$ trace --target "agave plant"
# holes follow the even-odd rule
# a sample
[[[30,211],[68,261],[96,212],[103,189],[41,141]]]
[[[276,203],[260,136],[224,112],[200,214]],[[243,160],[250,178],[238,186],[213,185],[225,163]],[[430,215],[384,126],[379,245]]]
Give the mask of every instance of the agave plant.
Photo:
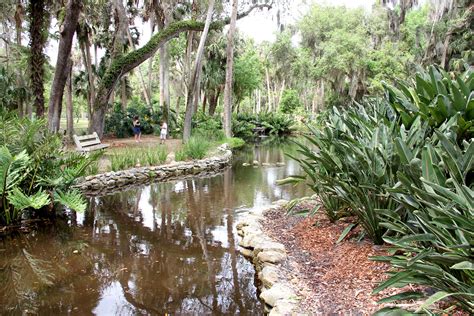
[[[407,168],[399,173],[400,181],[390,190],[391,196],[408,212],[406,220],[392,215],[384,224],[397,234],[392,237],[384,237],[385,241],[394,246],[393,255],[373,258],[377,260],[390,262],[394,270],[390,278],[378,286],[374,291],[375,294],[388,287],[398,287],[410,283],[420,284],[433,288],[438,291],[428,298],[418,311],[420,311],[439,300],[450,297],[457,301],[467,312],[474,313],[474,269],[472,245],[474,238],[474,192],[472,188],[472,175],[474,171],[474,142],[464,142],[462,147],[457,144],[455,136],[436,130],[432,141],[425,145],[418,154],[404,145],[399,155],[411,165],[419,165],[419,168]],[[414,294],[421,298],[423,294],[410,291],[383,299],[384,302],[412,298]],[[446,125],[452,125],[458,120],[454,118],[451,123]]]
[[[20,219],[22,214],[25,210],[35,210],[50,209],[57,204],[79,211],[84,210],[86,203],[79,192],[70,188],[77,178],[83,175],[90,164],[97,159],[101,153],[85,156],[72,152],[67,152],[62,149],[62,144],[58,135],[53,135],[46,132],[46,124],[44,120],[31,121],[27,119],[19,119],[12,114],[1,113],[0,138],[0,223],[11,224]]]
[[[457,114],[458,120],[458,129],[456,132],[458,136],[458,141],[469,140],[474,134],[474,74],[471,67],[462,74],[452,75],[432,65],[427,71],[421,71],[416,74],[412,84],[406,84],[402,82],[398,82],[396,87],[390,84],[384,83],[387,99],[398,114],[402,122],[406,127],[410,127],[418,116],[424,121],[428,122],[431,127],[436,128]]]

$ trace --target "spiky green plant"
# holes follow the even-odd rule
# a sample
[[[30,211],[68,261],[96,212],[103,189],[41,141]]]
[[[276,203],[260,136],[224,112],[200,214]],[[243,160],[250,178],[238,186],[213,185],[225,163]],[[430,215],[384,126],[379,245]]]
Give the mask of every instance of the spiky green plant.
[[[419,71],[411,82],[397,82],[396,86],[384,83],[387,98],[399,116],[402,122],[406,127],[410,127],[417,117],[428,123],[431,127],[436,128],[457,114],[458,120],[458,125],[456,133],[459,141],[468,140],[474,136],[474,73],[470,67],[464,73],[452,75],[434,66],[430,66],[427,71]]]
[[[97,159],[100,153],[85,156],[72,152],[63,151],[60,137],[47,132],[46,124],[44,120],[31,121],[27,119],[20,119],[12,114],[1,112],[0,117],[0,204],[0,224],[12,224],[19,220],[26,209],[50,209],[56,204],[61,204],[77,211],[83,211],[86,205],[81,195],[70,188],[77,178],[83,175],[90,164]]]

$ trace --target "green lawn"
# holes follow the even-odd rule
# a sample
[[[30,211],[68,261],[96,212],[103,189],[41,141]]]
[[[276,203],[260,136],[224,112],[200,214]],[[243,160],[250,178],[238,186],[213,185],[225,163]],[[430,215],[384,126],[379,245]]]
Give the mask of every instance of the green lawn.
[[[85,132],[87,130],[88,124],[88,119],[82,119],[82,118],[78,120],[75,117],[74,122],[74,129],[77,134],[81,134],[81,132]],[[61,118],[60,124],[61,130],[65,130],[67,125],[66,118]]]

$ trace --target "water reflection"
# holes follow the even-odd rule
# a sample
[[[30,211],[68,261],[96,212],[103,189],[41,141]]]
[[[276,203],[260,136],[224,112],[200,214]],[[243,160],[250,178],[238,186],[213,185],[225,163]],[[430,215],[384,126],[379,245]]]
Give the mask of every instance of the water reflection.
[[[241,314],[258,315],[264,313],[261,304],[256,298],[253,266],[236,251],[235,222],[248,209],[260,209],[274,200],[302,196],[305,189],[301,187],[277,187],[275,181],[295,172],[297,167],[296,163],[285,158],[279,146],[257,146],[244,149],[234,160],[234,167],[215,177],[154,184],[99,198],[90,198],[87,212],[69,217],[69,223],[59,222],[53,227],[25,236],[0,242],[0,313],[21,314],[25,312],[44,314],[60,313],[77,315],[142,314]],[[241,163],[259,161],[260,167],[243,167]],[[285,162],[284,166],[263,166],[275,162]]]

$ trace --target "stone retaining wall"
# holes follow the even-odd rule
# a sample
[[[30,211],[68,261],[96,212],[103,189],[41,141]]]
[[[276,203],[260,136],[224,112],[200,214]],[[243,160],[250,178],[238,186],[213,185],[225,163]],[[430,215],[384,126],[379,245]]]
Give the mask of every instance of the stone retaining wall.
[[[231,164],[232,153],[227,144],[223,144],[217,148],[217,155],[212,157],[194,161],[178,162],[157,166],[134,168],[126,170],[111,172],[85,177],[77,184],[74,187],[83,191],[87,195],[92,196],[98,196],[121,190],[124,188],[128,188],[133,185],[140,185],[146,183],[157,181],[166,181],[186,178],[192,176],[198,176],[207,175],[221,171]]]
[[[284,245],[273,240],[263,232],[261,223],[265,211],[280,208],[288,201],[281,200],[274,203],[272,206],[260,213],[251,213],[237,224],[237,232],[242,238],[239,244],[241,253],[252,260],[257,272],[257,276],[261,283],[259,287],[260,291],[260,298],[264,301],[266,310],[270,316],[300,314],[301,312],[298,307],[299,298],[287,278],[288,274],[285,266],[287,259],[287,253]]]

